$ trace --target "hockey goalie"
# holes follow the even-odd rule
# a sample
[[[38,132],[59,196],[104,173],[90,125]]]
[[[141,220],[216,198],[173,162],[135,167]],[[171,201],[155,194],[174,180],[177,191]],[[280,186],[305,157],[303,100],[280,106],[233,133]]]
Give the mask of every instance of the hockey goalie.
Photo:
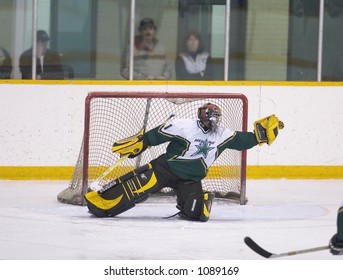
[[[142,129],[138,134],[113,144],[112,151],[121,155],[121,157],[127,156],[133,158],[144,152],[150,146],[155,146],[169,141],[165,153],[146,164],[110,182],[101,190],[88,192],[85,197],[89,211],[97,217],[112,217],[124,212],[147,199],[150,194],[155,193],[168,186],[175,191],[178,214],[183,219],[206,222],[209,218],[214,194],[203,190],[201,180],[206,177],[209,168],[225,149],[246,150],[265,143],[271,145],[277,137],[279,130],[284,127],[283,122],[273,115],[254,122],[254,132],[234,132],[220,125],[222,113],[220,108],[214,104],[208,103],[198,109],[197,119],[176,119],[170,120],[146,132]]]

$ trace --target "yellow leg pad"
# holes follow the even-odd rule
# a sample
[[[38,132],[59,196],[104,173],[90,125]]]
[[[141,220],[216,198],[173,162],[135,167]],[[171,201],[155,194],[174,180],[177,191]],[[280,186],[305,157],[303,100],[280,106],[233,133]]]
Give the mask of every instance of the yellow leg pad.
[[[86,199],[95,206],[99,208],[99,209],[108,210],[114,207],[120,203],[123,197],[123,194],[119,196],[116,198],[109,200],[103,198],[96,192],[88,192],[85,196]]]
[[[157,179],[151,165],[145,165],[118,178],[107,185],[102,192],[90,192],[85,195],[85,197],[90,212],[97,216],[102,217],[115,216],[135,206],[135,204],[139,203],[145,200],[148,196],[158,184]]]
[[[138,194],[143,193],[155,186],[157,183],[157,179],[154,172],[153,172],[150,179],[149,179],[147,183],[143,185],[138,189],[135,191],[133,191],[133,193]],[[141,183],[140,181],[139,183]]]
[[[212,205],[212,202],[214,198],[214,194],[213,193],[205,192],[203,196],[203,209],[200,215],[199,220],[205,222],[209,219]]]
[[[203,215],[207,218],[211,217],[210,216],[210,211],[211,210],[207,209],[207,207],[206,203],[203,203]],[[208,193],[205,193],[204,196],[204,201],[208,201]]]

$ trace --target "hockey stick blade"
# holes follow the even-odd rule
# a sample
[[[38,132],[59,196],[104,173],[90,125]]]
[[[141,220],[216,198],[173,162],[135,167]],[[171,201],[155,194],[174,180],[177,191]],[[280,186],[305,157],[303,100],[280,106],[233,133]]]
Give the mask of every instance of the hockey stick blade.
[[[245,237],[244,240],[245,244],[251,249],[258,254],[266,258],[270,258],[273,254],[265,250],[261,247],[249,237]]]
[[[267,251],[261,247],[254,241],[249,237],[245,237],[244,240],[245,244],[251,249],[258,254],[266,258],[277,258],[281,257],[290,256],[307,253],[330,249],[329,248],[329,246],[324,246],[307,249],[300,250],[287,252],[279,254],[274,254]]]

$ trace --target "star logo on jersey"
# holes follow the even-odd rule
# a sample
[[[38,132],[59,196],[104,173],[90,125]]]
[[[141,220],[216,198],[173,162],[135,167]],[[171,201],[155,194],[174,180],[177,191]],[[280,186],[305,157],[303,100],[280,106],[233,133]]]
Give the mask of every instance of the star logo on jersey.
[[[194,154],[190,155],[193,156],[201,155],[206,159],[208,155],[209,151],[210,151],[215,148],[214,147],[210,147],[211,143],[212,145],[213,143],[214,142],[206,140],[197,139],[194,141],[199,142],[199,144],[194,146],[198,149],[197,150]]]

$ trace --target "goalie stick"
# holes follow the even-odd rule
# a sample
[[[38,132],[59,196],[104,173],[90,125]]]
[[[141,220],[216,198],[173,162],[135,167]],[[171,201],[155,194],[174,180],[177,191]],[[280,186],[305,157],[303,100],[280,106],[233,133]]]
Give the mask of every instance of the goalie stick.
[[[244,240],[245,244],[256,253],[266,258],[277,258],[281,257],[290,256],[307,253],[330,249],[329,248],[329,246],[325,246],[317,247],[306,249],[294,251],[287,252],[279,254],[270,253],[261,247],[253,240],[249,237],[245,237]]]
[[[113,165],[109,168],[100,176],[96,179],[90,184],[89,188],[94,191],[98,191],[101,190],[100,181],[103,179],[118,166],[126,159],[128,158],[129,154],[127,154],[121,157],[116,161],[114,165]]]

